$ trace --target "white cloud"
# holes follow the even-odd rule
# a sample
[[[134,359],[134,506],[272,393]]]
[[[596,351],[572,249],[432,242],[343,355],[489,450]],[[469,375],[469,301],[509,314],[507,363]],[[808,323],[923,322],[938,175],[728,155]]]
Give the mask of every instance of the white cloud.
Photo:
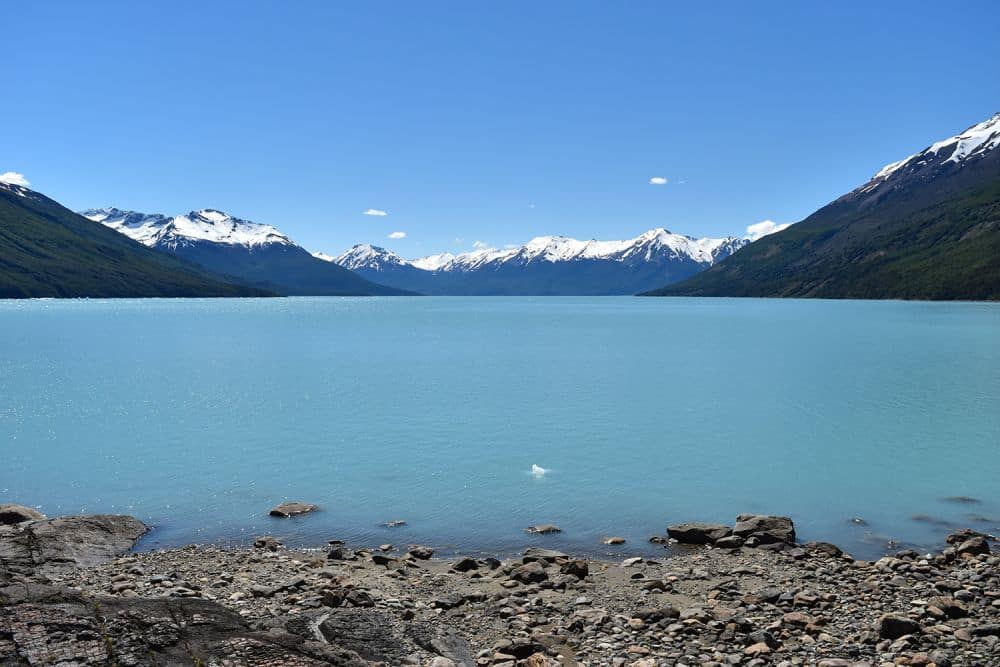
[[[473,244],[473,248],[478,249],[480,249],[488,247],[488,244],[480,240],[476,240]]]
[[[668,183],[668,179],[664,177],[658,176],[654,176],[649,179],[648,183],[652,185],[665,185]]]
[[[370,208],[364,211],[363,210],[363,215],[384,217],[388,215],[387,211],[378,209]]]
[[[30,186],[30,182],[25,178],[23,174],[17,172],[9,171],[8,172],[0,173],[0,182],[15,185],[26,187]]]
[[[389,234],[387,238],[394,239],[402,239],[406,238],[407,234],[401,231],[396,231]]]
[[[792,223],[777,223],[768,219],[755,224],[750,225],[746,227],[746,232],[747,236],[751,241],[755,241],[768,235],[781,231],[790,227]]]

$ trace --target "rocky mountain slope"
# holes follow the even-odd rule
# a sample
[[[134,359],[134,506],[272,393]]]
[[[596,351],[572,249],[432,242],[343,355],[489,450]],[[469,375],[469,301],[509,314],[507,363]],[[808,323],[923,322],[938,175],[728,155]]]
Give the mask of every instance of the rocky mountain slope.
[[[237,218],[218,210],[204,209],[173,217],[112,208],[82,210],[82,215],[154,249],[185,259],[214,272],[237,277],[250,284],[286,295],[387,295],[402,294],[406,291],[375,284],[335,264],[318,259],[274,227]]]
[[[166,254],[157,252],[79,215],[37,192],[20,185],[0,182],[0,298],[53,297],[164,297],[253,296],[269,295],[268,291],[236,284],[238,280],[232,280]]]
[[[457,255],[445,253],[409,261],[388,250],[367,244],[357,245],[330,260],[371,280],[429,294],[504,295],[587,295],[630,294],[658,285],[683,279],[704,270],[748,244],[749,240],[733,237],[718,239],[696,239],[656,228],[632,239],[612,241],[584,241],[558,236],[538,237],[521,246],[502,249],[483,249]]]
[[[1000,113],[955,135],[937,142],[915,154],[882,168],[872,179],[784,231],[762,239],[735,256],[686,281],[650,292],[656,295],[997,300],[1000,295]]]

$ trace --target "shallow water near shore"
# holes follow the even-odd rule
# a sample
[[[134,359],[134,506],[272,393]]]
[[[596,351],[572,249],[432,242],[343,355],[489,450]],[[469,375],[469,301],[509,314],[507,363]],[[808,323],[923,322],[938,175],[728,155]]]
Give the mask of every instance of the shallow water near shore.
[[[646,540],[670,523],[692,520],[731,522],[742,511],[793,515],[801,539],[832,540],[861,558],[885,552],[888,539],[931,549],[957,526],[996,531],[1000,525],[1000,304],[774,300],[595,298],[424,298],[205,300],[0,301],[0,501],[39,505],[48,515],[105,512],[133,514],[156,528],[140,545],[149,548],[199,542],[244,542],[266,532],[294,545],[319,545],[334,538],[356,543],[425,543],[447,551],[508,553],[533,543],[595,554],[657,552]],[[318,503],[322,512],[289,520],[270,519],[266,510],[285,499]],[[555,522],[566,532],[555,536],[528,536],[525,526]],[[624,547],[601,547],[600,537],[626,536]],[[405,519],[405,528],[381,528],[380,522]]]

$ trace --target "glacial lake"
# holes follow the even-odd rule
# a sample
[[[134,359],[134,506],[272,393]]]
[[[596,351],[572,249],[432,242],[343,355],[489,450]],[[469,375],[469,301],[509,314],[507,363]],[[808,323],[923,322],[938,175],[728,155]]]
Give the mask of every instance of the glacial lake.
[[[304,298],[245,300],[53,300],[0,302],[0,500],[38,506],[46,513],[131,513],[154,527],[139,548],[213,542],[246,543],[259,534],[274,534],[290,545],[319,546],[334,538],[367,545],[424,543],[442,551],[508,553],[536,544],[590,554],[662,553],[646,540],[671,523],[694,519],[730,523],[741,511],[792,515],[801,540],[827,539],[865,558],[905,546],[940,547],[944,536],[958,526],[1000,531],[1000,304],[777,300],[602,298],[423,298]],[[286,499],[318,503],[323,511],[291,520],[269,519],[267,509]],[[562,535],[526,536],[524,527],[539,522],[559,524]],[[601,537],[626,536],[624,547],[602,547]],[[408,525],[390,529],[378,524],[399,519]]]

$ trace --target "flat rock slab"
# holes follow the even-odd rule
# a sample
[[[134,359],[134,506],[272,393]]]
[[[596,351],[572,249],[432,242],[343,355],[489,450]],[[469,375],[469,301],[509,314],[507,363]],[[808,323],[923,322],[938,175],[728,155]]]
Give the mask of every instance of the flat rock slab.
[[[293,516],[314,512],[319,509],[317,505],[308,503],[296,502],[285,502],[276,506],[269,511],[269,515],[273,517],[286,518]]]
[[[23,572],[58,569],[76,566],[95,566],[128,552],[140,537],[148,531],[147,526],[134,517],[121,515],[89,515],[60,517],[0,527],[0,569]]]
[[[169,598],[137,599],[106,598],[84,599],[80,594],[63,589],[37,585],[17,585],[0,589],[0,597],[6,601],[0,609],[0,637],[10,638],[0,642],[0,664],[35,665],[70,664],[74,665],[136,667],[148,665],[263,665],[365,667],[370,663],[352,651],[326,639],[299,635],[276,629],[269,632],[255,632],[238,613],[206,600]]]

